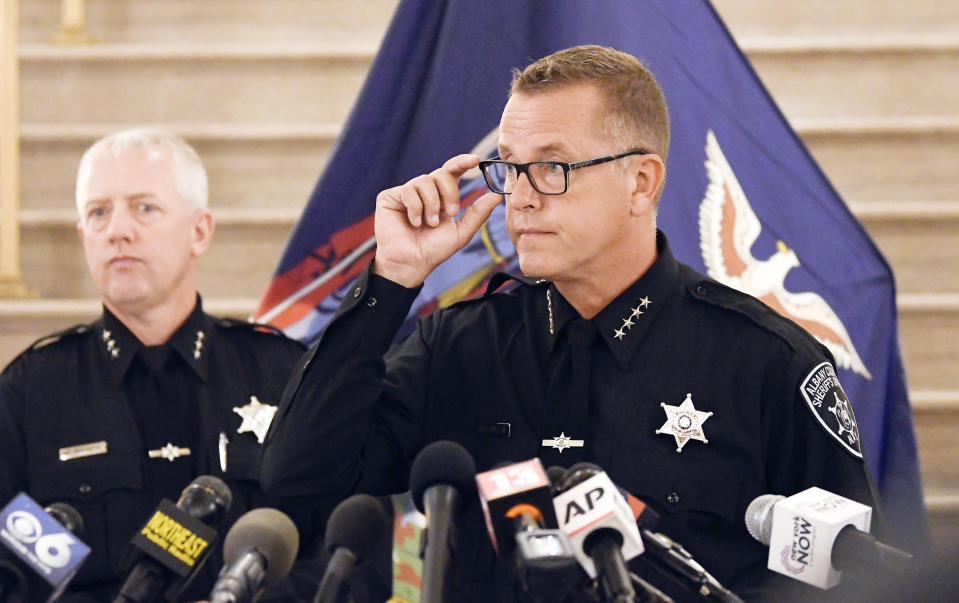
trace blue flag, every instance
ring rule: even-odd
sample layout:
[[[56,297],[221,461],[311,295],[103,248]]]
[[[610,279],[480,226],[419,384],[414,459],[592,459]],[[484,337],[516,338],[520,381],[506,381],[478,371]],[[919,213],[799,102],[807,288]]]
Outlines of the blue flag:
[[[291,239],[256,316],[311,344],[317,339],[353,280],[374,253],[372,217],[377,192],[437,168],[451,156],[466,152],[494,156],[498,122],[507,97],[512,70],[563,48],[583,44],[610,46],[637,56],[658,77],[672,114],[672,140],[658,222],[678,259],[720,281],[754,295],[809,330],[833,352],[841,382],[852,401],[863,439],[863,449],[878,482],[897,541],[905,545],[923,538],[925,519],[914,432],[897,337],[895,294],[891,270],[782,115],[707,0],[603,0],[590,3],[436,0],[402,0],[347,123]],[[470,244],[429,276],[410,318],[478,293],[490,273],[516,268],[515,250],[507,237],[502,204]],[[487,190],[481,176],[475,171],[460,183],[467,204]]]

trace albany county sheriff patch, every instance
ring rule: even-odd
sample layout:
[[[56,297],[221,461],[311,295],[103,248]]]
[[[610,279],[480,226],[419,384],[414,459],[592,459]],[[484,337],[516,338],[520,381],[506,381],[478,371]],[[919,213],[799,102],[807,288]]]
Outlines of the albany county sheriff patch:
[[[823,362],[812,369],[800,385],[800,391],[816,418],[829,434],[838,441],[852,454],[857,458],[862,459],[861,444],[858,428],[851,405],[839,382],[835,369],[830,362]]]

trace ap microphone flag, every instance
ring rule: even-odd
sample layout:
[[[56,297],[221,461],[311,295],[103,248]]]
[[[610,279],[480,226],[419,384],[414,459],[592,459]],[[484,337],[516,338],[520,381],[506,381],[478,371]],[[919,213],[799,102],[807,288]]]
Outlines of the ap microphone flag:
[[[838,376],[825,369],[810,378],[818,382],[839,378],[853,408],[809,396],[830,436],[854,454],[862,450],[876,476],[897,541],[920,540],[925,519],[912,419],[898,343],[894,286],[890,267],[796,136],[710,4],[704,0],[599,0],[590,3],[548,2],[402,0],[336,147],[295,229],[255,317],[279,327],[300,340],[315,342],[375,250],[372,216],[377,192],[436,168],[453,155],[471,151],[486,157],[495,154],[498,121],[507,98],[512,70],[558,50],[580,44],[607,45],[635,55],[657,75],[672,114],[672,143],[658,219],[677,258],[718,280],[752,294],[806,328],[833,351]],[[494,271],[516,269],[515,251],[506,235],[502,204],[469,244],[428,278],[410,318],[483,291],[485,281]],[[478,171],[459,183],[466,205],[486,190]]]

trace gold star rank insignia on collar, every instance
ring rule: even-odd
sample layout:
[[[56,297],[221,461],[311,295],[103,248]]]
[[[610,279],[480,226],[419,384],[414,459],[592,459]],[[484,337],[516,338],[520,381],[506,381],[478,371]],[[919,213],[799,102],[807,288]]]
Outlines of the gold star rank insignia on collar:
[[[234,407],[233,411],[239,415],[243,420],[241,426],[237,429],[237,433],[252,432],[256,437],[259,443],[262,444],[275,414],[278,408],[274,405],[264,404],[259,401],[256,396],[251,396],[250,401],[247,405],[240,407]]]
[[[687,393],[685,400],[679,406],[673,406],[662,403],[661,404],[668,418],[663,426],[655,431],[656,434],[674,435],[677,446],[677,452],[681,452],[686,443],[692,439],[698,440],[704,443],[708,443],[704,433],[702,425],[714,413],[695,410],[691,397],[691,393]]]

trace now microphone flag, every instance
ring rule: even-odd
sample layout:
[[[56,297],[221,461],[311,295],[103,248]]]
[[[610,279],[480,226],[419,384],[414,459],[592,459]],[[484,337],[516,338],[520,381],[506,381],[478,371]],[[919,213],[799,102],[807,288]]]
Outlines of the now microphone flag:
[[[485,157],[495,156],[498,121],[507,98],[512,70],[558,50],[581,44],[600,44],[633,54],[651,69],[663,88],[672,116],[672,140],[658,220],[677,258],[715,279],[750,293],[806,328],[832,351],[837,365],[810,377],[809,407],[838,444],[868,460],[884,500],[895,540],[906,544],[922,541],[926,523],[914,433],[897,333],[895,294],[891,269],[784,118],[711,5],[705,0],[599,0],[590,3],[548,2],[402,0],[347,123],[295,229],[254,317],[306,342],[315,342],[375,250],[372,216],[377,192],[433,170],[454,155],[470,151]],[[497,270],[516,270],[515,250],[506,234],[502,204],[468,245],[428,277],[409,319],[483,291],[486,279]],[[459,182],[465,206],[487,191],[478,170]],[[817,398],[814,383],[841,381],[849,400]]]

